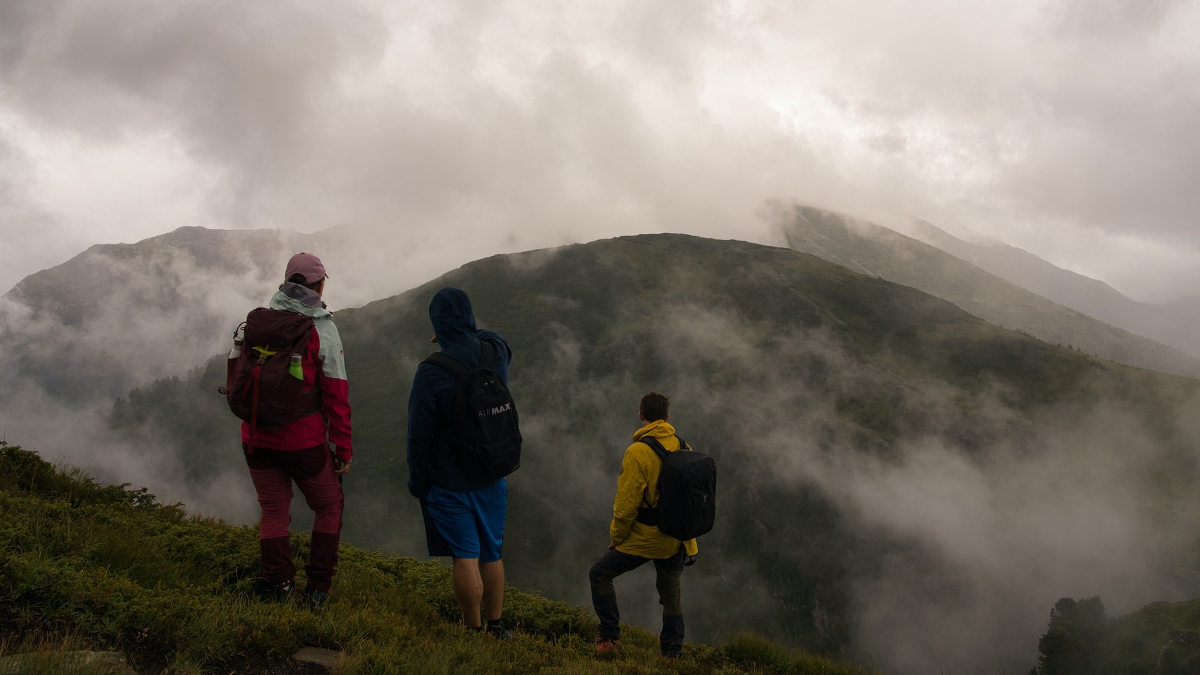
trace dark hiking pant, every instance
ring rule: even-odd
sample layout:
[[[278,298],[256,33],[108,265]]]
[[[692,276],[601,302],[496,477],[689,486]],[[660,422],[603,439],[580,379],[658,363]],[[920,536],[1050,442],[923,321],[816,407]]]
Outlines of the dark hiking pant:
[[[614,549],[609,551],[594,564],[589,573],[593,605],[600,622],[600,638],[614,640],[619,639],[619,613],[613,581],[618,576],[635,569],[652,560],[656,571],[656,584],[660,603],[663,607],[663,625],[660,637],[661,652],[664,656],[677,657],[680,653],[684,636],[684,624],[681,601],[680,580],[683,569],[684,553],[682,547],[676,555],[665,559],[652,559],[623,553]]]
[[[295,573],[288,530],[291,521],[290,506],[293,495],[292,482],[296,483],[315,515],[312,534],[309,563],[305,567],[309,588],[329,592],[336,569],[344,500],[341,484],[334,473],[329,449],[323,445],[301,450],[274,450],[255,448],[252,454],[245,455],[261,509],[260,546],[264,579],[271,584],[278,584],[292,580]]]

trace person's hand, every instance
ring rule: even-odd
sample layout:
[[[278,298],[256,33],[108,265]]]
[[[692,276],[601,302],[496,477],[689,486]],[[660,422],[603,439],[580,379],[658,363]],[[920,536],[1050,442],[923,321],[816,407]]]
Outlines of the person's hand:
[[[610,542],[607,548],[610,550],[614,550],[616,546],[616,544],[610,540]]]
[[[683,563],[683,567],[689,567],[695,564],[697,559],[697,555],[689,555],[685,554],[685,557]]]
[[[341,450],[337,445],[330,443],[330,456],[332,461],[333,471],[334,475],[342,476],[349,472],[349,467],[351,459],[342,460],[337,457]]]

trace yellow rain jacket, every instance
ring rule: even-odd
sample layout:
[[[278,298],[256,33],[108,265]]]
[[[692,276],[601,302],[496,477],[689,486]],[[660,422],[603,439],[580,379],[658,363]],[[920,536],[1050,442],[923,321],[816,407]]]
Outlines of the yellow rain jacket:
[[[614,515],[610,528],[610,538],[620,552],[652,559],[666,559],[678,553],[680,541],[660,532],[658,527],[637,522],[638,507],[657,508],[659,499],[658,480],[662,462],[650,447],[636,441],[644,436],[656,437],[667,451],[679,450],[679,439],[675,437],[675,428],[665,421],[660,420],[648,424],[633,434],[634,443],[627,448],[623,459],[614,506]],[[687,555],[696,555],[698,551],[696,539],[683,542]]]

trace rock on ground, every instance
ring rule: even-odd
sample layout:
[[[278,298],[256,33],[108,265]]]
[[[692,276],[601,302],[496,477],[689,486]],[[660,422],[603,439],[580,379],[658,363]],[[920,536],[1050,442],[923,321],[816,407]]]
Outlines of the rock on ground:
[[[304,663],[312,663],[320,665],[330,669],[334,668],[340,661],[342,656],[341,652],[332,650],[315,647],[305,647],[293,655],[291,658],[296,661]]]

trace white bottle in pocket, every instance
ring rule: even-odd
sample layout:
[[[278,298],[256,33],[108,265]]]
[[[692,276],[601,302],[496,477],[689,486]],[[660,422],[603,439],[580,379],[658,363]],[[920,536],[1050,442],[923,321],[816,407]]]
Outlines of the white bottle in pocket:
[[[235,333],[233,341],[233,347],[229,355],[230,360],[239,358],[242,352],[243,344],[243,338],[244,324],[239,326]]]

